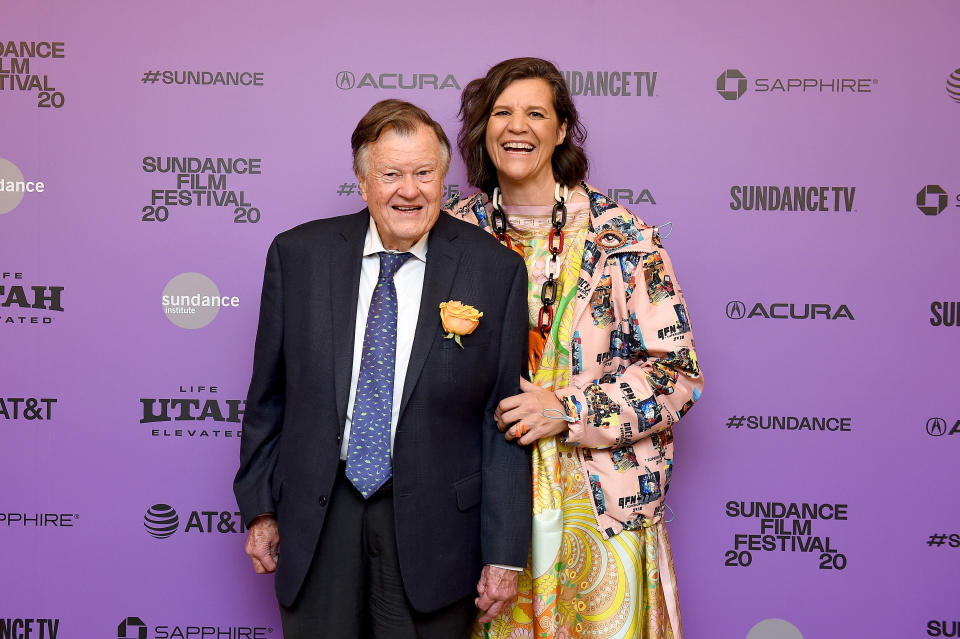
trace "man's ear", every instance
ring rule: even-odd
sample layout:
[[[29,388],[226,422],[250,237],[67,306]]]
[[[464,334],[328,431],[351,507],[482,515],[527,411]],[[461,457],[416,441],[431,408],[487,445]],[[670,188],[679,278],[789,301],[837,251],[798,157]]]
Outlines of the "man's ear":
[[[359,174],[355,174],[357,175],[359,193],[363,201],[367,202],[367,196],[366,179]]]

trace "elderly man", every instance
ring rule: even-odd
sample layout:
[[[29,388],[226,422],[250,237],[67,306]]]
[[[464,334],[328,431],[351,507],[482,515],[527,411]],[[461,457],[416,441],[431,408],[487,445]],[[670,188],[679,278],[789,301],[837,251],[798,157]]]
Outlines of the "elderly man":
[[[500,399],[517,394],[527,350],[526,271],[522,260],[475,227],[440,213],[444,176],[449,165],[450,145],[441,127],[420,108],[394,99],[374,104],[352,133],[354,168],[367,209],[355,214],[313,221],[276,236],[267,254],[252,378],[244,414],[240,467],[233,486],[248,530],[247,551],[257,572],[275,572],[285,639],[316,637],[466,637],[478,606],[488,620],[516,593],[517,567],[526,564],[530,531],[531,495],[529,459],[524,449],[506,441],[495,426],[494,411]]]

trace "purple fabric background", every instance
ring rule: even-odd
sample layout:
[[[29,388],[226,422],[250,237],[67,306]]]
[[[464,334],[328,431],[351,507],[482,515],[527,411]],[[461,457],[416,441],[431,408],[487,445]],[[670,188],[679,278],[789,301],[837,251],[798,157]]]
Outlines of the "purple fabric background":
[[[274,234],[306,220],[359,210],[360,197],[336,193],[355,179],[350,170],[349,133],[375,100],[401,96],[428,109],[456,137],[459,90],[338,89],[338,73],[415,73],[452,74],[461,87],[501,59],[521,55],[546,56],[564,70],[657,72],[653,96],[577,96],[589,132],[590,182],[600,189],[648,190],[655,202],[625,203],[649,223],[675,223],[668,246],[689,304],[707,386],[702,401],[678,424],[676,470],[668,501],[686,637],[741,638],[765,618],[787,619],[807,638],[931,636],[929,622],[960,620],[954,591],[960,552],[948,539],[960,533],[956,493],[959,435],[928,436],[927,419],[960,420],[955,385],[960,328],[930,325],[931,301],[958,302],[960,104],[946,94],[947,78],[960,64],[960,6],[952,1],[767,3],[558,2],[532,5],[496,0],[471,7],[431,1],[414,5],[229,2],[177,2],[12,4],[0,11],[0,40],[65,42],[65,59],[29,62],[66,99],[62,108],[37,108],[37,91],[0,91],[0,155],[47,188],[0,217],[0,273],[23,272],[23,280],[3,277],[0,286],[63,286],[63,312],[0,306],[0,397],[56,398],[50,420],[0,419],[0,513],[66,513],[77,516],[69,527],[0,523],[0,619],[59,619],[58,638],[115,637],[125,617],[140,617],[154,638],[163,626],[253,627],[264,636],[281,636],[271,579],[252,575],[240,533],[185,531],[192,511],[235,511],[231,489],[239,439],[153,437],[152,428],[232,426],[208,421],[141,424],[141,398],[243,399],[249,379],[264,256]],[[152,189],[175,189],[175,177],[141,171],[143,156],[261,157],[263,175],[226,178],[262,211],[259,224],[234,224],[232,208],[175,207],[165,223],[140,221]],[[814,521],[811,528],[847,558],[845,569],[819,569],[820,553],[754,552],[749,567],[723,565],[736,533],[760,533],[760,521],[726,517],[725,503],[738,500],[848,504],[848,521]],[[733,212],[729,205],[732,185],[856,186],[852,212]],[[240,302],[200,330],[181,329],[166,319],[159,299],[168,280],[186,271],[203,273]],[[855,320],[728,319],[724,308],[731,302],[846,304]],[[727,427],[731,415],[851,417],[851,432],[775,432]],[[141,81],[148,70],[263,72],[262,87],[183,86]],[[755,92],[755,78],[870,78],[869,93]],[[153,539],[142,526],[146,509],[162,502],[178,510],[180,529],[168,539]],[[935,183],[947,192],[950,205],[940,216],[924,216],[916,206],[917,191]],[[730,68],[742,71],[750,88],[739,100],[723,100],[716,91],[717,76]],[[18,315],[55,318],[48,326],[3,323]],[[447,181],[469,192],[458,158]],[[219,392],[179,392],[180,385],[216,385]],[[949,536],[942,546],[927,545],[934,533]]]

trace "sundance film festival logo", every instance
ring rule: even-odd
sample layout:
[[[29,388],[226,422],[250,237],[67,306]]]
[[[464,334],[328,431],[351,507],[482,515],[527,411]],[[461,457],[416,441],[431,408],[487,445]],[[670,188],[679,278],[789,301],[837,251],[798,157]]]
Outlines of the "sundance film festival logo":
[[[214,510],[192,510],[189,515],[183,530],[183,534],[210,533],[222,534],[243,533],[245,529],[239,512]],[[156,503],[148,508],[143,518],[143,524],[147,533],[156,539],[166,539],[171,537],[179,531],[180,517],[175,507],[165,503]]]
[[[118,626],[117,639],[264,639],[274,632],[274,628],[267,626],[235,625],[185,624],[163,624],[150,627],[140,617],[132,616],[122,620]]]
[[[808,76],[757,77],[752,82],[738,69],[727,69],[718,76],[716,82],[717,93],[724,99],[733,101],[738,100],[748,92],[760,94],[811,95],[843,94],[847,95],[870,94],[878,83],[876,78],[833,77],[827,78]]]
[[[45,191],[46,186],[43,181],[26,180],[21,170],[12,162],[0,157],[0,215],[8,213],[20,205],[24,198],[29,195],[40,194]]]
[[[240,438],[241,432],[239,426],[230,428],[230,424],[241,424],[245,406],[245,401],[241,399],[219,399],[219,386],[203,385],[180,385],[177,396],[162,398],[140,398],[141,417],[138,423],[151,425],[150,436],[155,437],[168,437],[199,440],[208,439],[231,439]]]
[[[739,525],[743,519],[743,532],[735,532],[731,549],[724,553],[724,566],[746,568],[753,565],[754,555],[761,553],[794,553],[815,557],[819,570],[844,570],[847,566],[847,557],[839,551],[833,538],[821,529],[836,530],[837,522],[847,522],[849,518],[849,506],[845,504],[767,501],[730,500],[725,503],[725,515]]]
[[[336,86],[342,90],[362,89],[366,88],[379,89],[424,90],[426,89],[439,90],[451,89],[461,90],[461,86],[453,74],[445,74],[410,72],[383,72],[379,73],[367,72],[357,73],[345,70],[337,73],[335,79]]]
[[[848,306],[844,303],[834,308],[831,304],[782,302],[770,303],[756,302],[751,305],[739,300],[733,300],[726,305],[725,312],[727,317],[732,320],[751,319],[790,319],[794,320],[817,319],[837,320],[841,319],[854,320],[854,316]]]
[[[957,419],[952,425],[945,419],[938,417],[933,417],[928,419],[925,425],[925,429],[928,435],[932,437],[937,437],[950,436],[960,434],[960,419]]]
[[[949,97],[956,102],[960,103],[960,67],[951,73],[947,79],[946,86],[946,91]]]
[[[60,618],[0,618],[0,638],[21,639],[57,639],[58,635],[60,622]]]
[[[598,71],[561,70],[570,94],[576,96],[621,97],[654,97],[658,71]]]
[[[45,73],[41,75],[39,67],[46,71],[50,64],[49,60],[65,59],[65,46],[64,42],[42,41],[24,41],[0,40],[0,94],[7,92],[37,92],[37,108],[62,108],[65,103],[65,96],[52,85],[49,76]]]
[[[939,185],[933,184],[924,186],[917,194],[916,201],[918,209],[926,216],[937,216],[944,212],[949,205],[950,197],[946,190]],[[960,193],[955,198],[956,202],[955,206],[960,208]]]
[[[188,272],[176,276],[167,283],[163,291],[161,302],[166,317],[177,326],[188,329],[197,329],[205,327],[215,319],[222,308],[239,308],[240,301],[237,296],[221,295],[217,285],[208,277],[200,273]]]
[[[59,313],[64,313],[63,300],[64,286],[46,284],[38,285],[26,282],[22,272],[12,271],[8,272],[0,272],[0,322],[4,325],[51,325]]]
[[[179,207],[198,212],[206,208],[225,208],[232,217],[234,223],[258,223],[261,218],[261,209],[248,200],[246,191],[236,189],[233,183],[237,181],[248,184],[254,177],[262,174],[262,159],[255,157],[144,156],[141,162],[141,170],[148,174],[169,175],[165,187],[150,190],[149,204],[141,208],[141,222],[165,222],[169,217],[171,208]]]

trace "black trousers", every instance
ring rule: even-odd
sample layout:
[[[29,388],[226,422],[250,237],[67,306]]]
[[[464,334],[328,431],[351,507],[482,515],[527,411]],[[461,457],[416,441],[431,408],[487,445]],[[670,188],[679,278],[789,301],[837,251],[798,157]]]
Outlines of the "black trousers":
[[[419,613],[413,609],[406,597],[400,573],[395,532],[392,494],[388,486],[365,500],[346,478],[341,470],[333,488],[323,529],[302,590],[291,608],[280,607],[284,639],[467,639],[477,611],[471,596],[431,613]],[[283,533],[281,529],[281,558]]]

